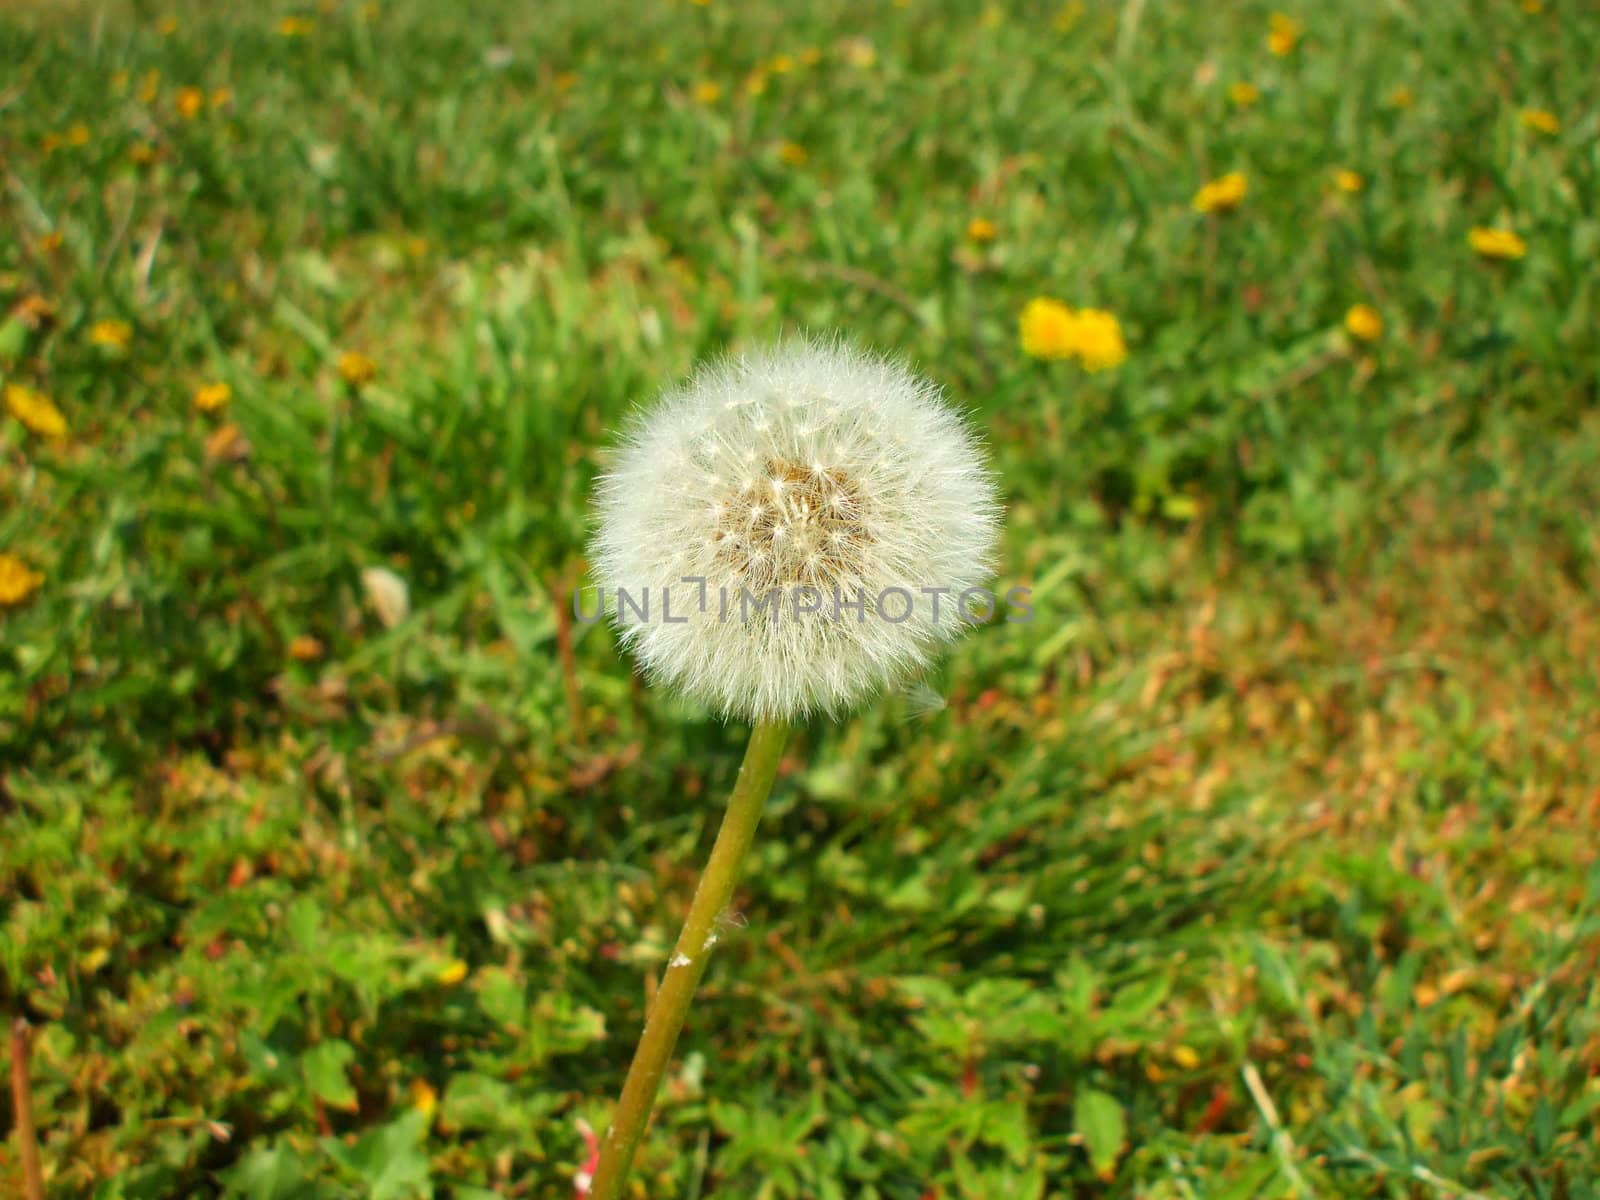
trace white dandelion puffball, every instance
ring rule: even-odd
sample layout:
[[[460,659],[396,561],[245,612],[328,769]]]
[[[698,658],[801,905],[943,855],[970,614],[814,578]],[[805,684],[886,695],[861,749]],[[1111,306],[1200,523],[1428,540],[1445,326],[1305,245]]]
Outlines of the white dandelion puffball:
[[[794,341],[703,369],[636,419],[598,491],[599,528],[591,551],[602,604],[648,675],[722,712],[752,720],[783,720],[848,709],[927,663],[938,648],[993,612],[993,596],[980,588],[991,576],[1001,509],[977,439],[937,387],[896,364],[837,343]]]

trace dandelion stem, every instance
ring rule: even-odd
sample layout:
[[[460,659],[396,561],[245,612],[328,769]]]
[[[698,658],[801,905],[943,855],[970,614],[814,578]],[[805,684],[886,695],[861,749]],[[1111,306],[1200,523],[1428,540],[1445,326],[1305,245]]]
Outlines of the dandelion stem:
[[[715,941],[717,919],[728,904],[770,792],[790,728],[783,722],[765,722],[755,725],[717,837],[691,904],[689,913],[650,1010],[610,1127],[602,1143],[590,1194],[591,1200],[618,1200],[695,991]]]

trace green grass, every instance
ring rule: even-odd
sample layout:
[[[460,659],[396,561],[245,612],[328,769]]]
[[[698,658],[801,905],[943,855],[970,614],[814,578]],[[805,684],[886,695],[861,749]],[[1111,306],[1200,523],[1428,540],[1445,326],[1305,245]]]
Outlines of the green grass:
[[[943,709],[901,696],[799,734],[640,1159],[635,1195],[666,1198],[1600,1196],[1600,866],[1600,542],[1598,18],[1580,1],[1296,5],[1300,44],[1274,57],[1265,6],[660,2],[448,5],[10,5],[0,19],[0,301],[48,300],[56,319],[0,330],[0,375],[53,398],[71,431],[49,443],[0,410],[0,547],[44,576],[34,595],[0,612],[0,1009],[34,1023],[33,1093],[52,1196],[571,1196],[585,1121],[602,1129],[742,749],[743,731],[635,683],[604,627],[576,629],[577,714],[558,666],[556,609],[581,571],[590,488],[618,421],[700,358],[796,329],[833,330],[910,358],[968,406],[990,442],[1009,508],[1001,584],[1033,586],[1037,620],[976,631],[934,678]],[[1098,374],[1020,353],[1017,314],[1038,294],[1116,313],[1131,356]],[[1206,219],[1189,208],[1201,182],[1236,168],[1251,184],[1240,210]],[[407,581],[410,615],[387,627],[360,584],[373,565]],[[1489,263],[1467,247],[1473,226],[1515,228],[1527,257]],[[1382,339],[1352,346],[1339,325],[1358,301],[1383,314]],[[233,389],[224,412],[199,414],[190,397],[213,380]],[[377,363],[370,386],[340,381],[344,351]],[[100,320],[132,325],[125,353],[92,342]],[[0,1188],[21,1189],[15,1137],[0,1152]],[[1553,136],[1518,122],[1528,106],[1559,115]],[[1252,108],[1228,102],[1232,81],[1260,87]]]

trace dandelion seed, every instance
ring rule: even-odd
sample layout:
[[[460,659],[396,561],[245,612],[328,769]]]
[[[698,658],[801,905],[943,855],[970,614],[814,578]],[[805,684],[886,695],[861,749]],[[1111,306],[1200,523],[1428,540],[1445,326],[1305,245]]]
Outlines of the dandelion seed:
[[[1248,193],[1248,180],[1243,173],[1234,171],[1206,183],[1197,191],[1192,201],[1193,210],[1203,214],[1230,211],[1238,207]]]
[[[1344,319],[1344,328],[1353,339],[1364,342],[1373,342],[1379,339],[1383,333],[1384,325],[1381,315],[1373,307],[1359,302],[1348,310]]]
[[[918,589],[948,588],[950,597],[984,582],[989,572],[999,512],[989,474],[963,421],[933,387],[899,366],[835,343],[793,342],[704,370],[638,422],[599,489],[599,530],[591,554],[599,584],[634,594],[673,588],[674,621],[618,622],[621,636],[648,673],[722,712],[759,721],[796,719],[816,711],[841,712],[915,670],[966,627],[949,599],[934,613],[934,598]],[[906,590],[912,611],[898,624],[833,610],[834,597],[872,601],[892,587]],[[764,598],[785,606],[801,587],[825,597],[821,611],[752,610]],[[706,594],[730,596],[731,613],[724,620],[714,599],[698,611],[688,579],[706,579]],[[712,460],[686,472],[698,455]],[[688,610],[677,624],[680,596]]]
[[[1515,260],[1523,258],[1526,253],[1526,243],[1516,232],[1507,229],[1478,227],[1471,230],[1468,235],[1469,246],[1481,257],[1498,260]]]
[[[37,391],[19,384],[6,384],[4,391],[4,397],[7,410],[32,434],[48,440],[61,440],[67,436],[68,428],[65,418],[60,409],[49,399]]]
[[[41,587],[44,581],[43,574],[29,566],[24,560],[9,552],[0,552],[0,607],[14,607],[23,603]]]

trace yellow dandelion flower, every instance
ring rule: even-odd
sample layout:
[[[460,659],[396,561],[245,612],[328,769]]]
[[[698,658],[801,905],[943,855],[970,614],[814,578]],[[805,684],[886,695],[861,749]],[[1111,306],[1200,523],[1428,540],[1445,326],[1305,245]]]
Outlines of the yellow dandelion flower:
[[[21,604],[43,585],[44,575],[30,566],[23,560],[10,552],[0,552],[0,607],[13,607]]]
[[[1117,318],[1108,311],[1093,309],[1080,309],[1075,315],[1075,354],[1088,372],[1096,372],[1118,366],[1127,358],[1127,347]]]
[[[1517,234],[1509,229],[1478,227],[1472,229],[1468,235],[1469,246],[1481,257],[1500,260],[1517,260],[1525,256],[1527,243]]]
[[[710,105],[715,103],[721,98],[723,89],[719,83],[707,80],[695,84],[692,94],[695,101],[703,105]]]
[[[430,243],[426,237],[412,234],[405,237],[402,244],[403,251],[410,259],[421,259],[426,257],[430,249]]]
[[[1299,41],[1303,28],[1300,22],[1280,12],[1273,12],[1269,18],[1268,49],[1276,56],[1283,57],[1292,53]]]
[[[1344,328],[1353,339],[1364,342],[1374,342],[1381,337],[1384,327],[1383,319],[1376,309],[1364,303],[1359,303],[1352,306],[1347,312],[1344,319]]]
[[[195,390],[192,397],[192,403],[198,411],[209,414],[215,413],[227,406],[233,396],[230,385],[225,382],[216,381],[202,385]]]
[[[192,120],[199,115],[204,106],[205,96],[201,89],[192,86],[180,88],[176,93],[174,101],[177,112],[184,120]]]
[[[280,36],[287,38],[308,36],[313,30],[313,22],[308,18],[303,16],[289,15],[281,18],[277,24],[277,31]]]
[[[798,60],[802,66],[813,66],[820,62],[823,54],[819,47],[804,47],[798,54]]]
[[[314,636],[298,633],[289,643],[287,651],[290,658],[299,662],[311,662],[320,659],[325,651],[324,644]]]
[[[1255,84],[1245,81],[1238,81],[1228,86],[1228,98],[1236,106],[1242,108],[1249,107],[1257,103],[1260,98],[1259,88]]]
[[[795,65],[794,57],[785,53],[780,53],[772,58],[767,67],[773,74],[786,74],[793,70]]]
[[[1558,117],[1551,111],[1539,109],[1523,109],[1519,114],[1519,120],[1524,127],[1552,136],[1558,133],[1560,129],[1560,122]]]
[[[1198,213],[1211,213],[1227,211],[1237,208],[1247,195],[1249,182],[1243,173],[1235,171],[1205,183],[1193,197],[1192,208]]]
[[[779,148],[778,154],[781,161],[792,166],[803,166],[808,160],[808,153],[804,147],[794,142],[785,142]]]
[[[969,222],[966,232],[967,239],[976,243],[986,243],[994,241],[998,235],[998,229],[994,221],[981,217],[974,217]]]
[[[1180,1044],[1173,1049],[1171,1053],[1172,1060],[1180,1069],[1193,1070],[1200,1064],[1201,1058],[1197,1051],[1185,1044]]]
[[[1075,353],[1077,346],[1077,320],[1073,310],[1059,301],[1048,297],[1038,297],[1029,301],[1022,311],[1018,322],[1022,351],[1031,357],[1048,361],[1069,358]]]
[[[426,1119],[431,1120],[437,1108],[438,1096],[436,1089],[425,1080],[418,1079],[412,1082],[409,1089],[409,1104],[412,1109],[423,1114]]]
[[[126,352],[130,345],[133,331],[131,325],[126,321],[114,319],[96,321],[87,332],[91,345],[116,352]]]
[[[372,382],[377,375],[377,366],[373,359],[361,353],[353,351],[346,351],[340,354],[337,363],[337,371],[343,381],[351,387],[360,388]]]
[[[19,384],[7,384],[3,392],[7,411],[34,435],[51,440],[60,440],[67,436],[68,428],[64,415],[52,401],[37,391]]]
[[[1405,110],[1414,106],[1416,99],[1415,95],[1411,88],[1405,85],[1400,85],[1391,91],[1386,99],[1390,107]]]
[[[446,986],[453,986],[465,979],[469,972],[468,964],[460,959],[453,959],[440,969],[436,977],[439,983]]]
[[[1334,184],[1338,190],[1347,194],[1356,194],[1364,189],[1365,183],[1363,176],[1353,170],[1345,169],[1337,169],[1334,174]]]
[[[92,138],[92,134],[88,125],[82,122],[77,122],[70,126],[64,134],[64,144],[75,147],[81,147],[88,144]]]

